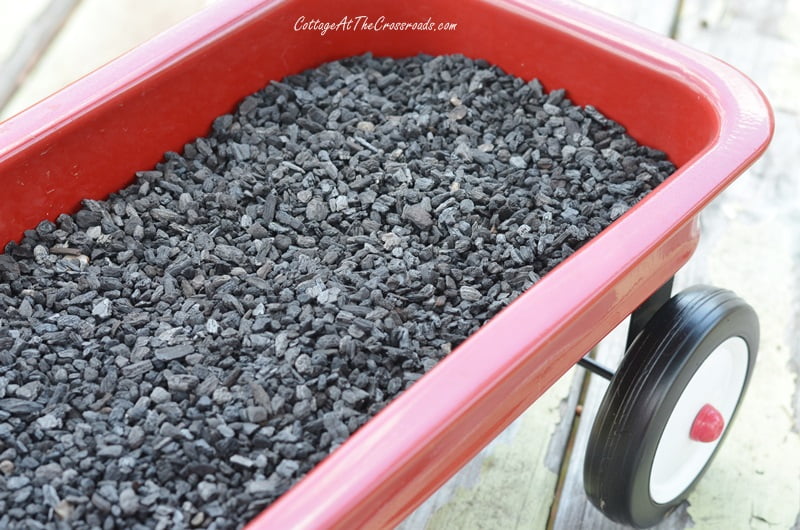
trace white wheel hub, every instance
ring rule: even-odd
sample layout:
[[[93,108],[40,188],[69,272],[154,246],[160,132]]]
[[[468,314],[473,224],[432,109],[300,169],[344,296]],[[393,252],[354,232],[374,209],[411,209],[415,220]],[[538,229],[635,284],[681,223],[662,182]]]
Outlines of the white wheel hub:
[[[742,393],[748,366],[748,349],[744,340],[738,337],[732,337],[720,344],[706,359],[691,378],[671,413],[657,446],[650,476],[650,496],[655,503],[664,504],[671,502],[687,489],[701,472],[719,444],[721,436],[717,435],[714,440],[700,441],[689,436],[695,426],[708,415],[710,406],[726,429]]]

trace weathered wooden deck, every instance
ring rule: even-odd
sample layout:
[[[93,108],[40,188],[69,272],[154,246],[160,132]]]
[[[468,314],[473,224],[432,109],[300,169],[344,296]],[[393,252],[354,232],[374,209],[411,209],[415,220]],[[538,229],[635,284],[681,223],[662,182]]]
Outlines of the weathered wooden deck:
[[[658,528],[800,529],[800,395],[797,376],[800,360],[800,134],[800,0],[657,0],[651,3],[632,0],[586,0],[588,4],[718,56],[751,76],[763,88],[775,108],[776,134],[769,152],[703,213],[703,239],[695,256],[676,278],[676,288],[702,282],[732,289],[749,301],[761,316],[762,338],[759,361],[742,411],[714,464],[687,503]],[[405,530],[416,529],[615,528],[585,501],[582,483],[582,457],[593,416],[607,384],[576,367],[488,447],[400,526]],[[14,113],[201,8],[214,0],[30,0],[23,2],[0,0],[0,119]],[[597,356],[610,364],[621,356],[625,329],[619,328],[598,347]]]

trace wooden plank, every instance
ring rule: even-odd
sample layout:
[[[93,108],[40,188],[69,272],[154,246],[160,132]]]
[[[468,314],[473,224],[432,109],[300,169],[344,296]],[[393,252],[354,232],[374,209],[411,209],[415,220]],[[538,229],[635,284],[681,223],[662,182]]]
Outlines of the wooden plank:
[[[521,529],[544,528],[549,516],[561,460],[572,426],[572,412],[575,408],[582,380],[573,368],[541,397],[522,415],[400,525],[398,530],[431,529],[473,529],[486,528]]]
[[[679,10],[680,0],[663,0],[647,2],[632,0],[580,0],[581,3],[660,34],[671,35]]]
[[[706,283],[732,289],[749,301],[760,315],[762,330],[761,350],[758,365],[741,412],[712,467],[689,500],[659,528],[800,528],[800,438],[798,434],[800,397],[792,367],[800,366],[800,335],[796,324],[800,321],[800,241],[792,235],[800,232],[800,182],[793,173],[800,160],[800,129],[797,90],[800,85],[800,67],[797,24],[800,20],[800,1],[764,2],[684,0],[677,30],[678,39],[726,60],[752,76],[775,104],[777,124],[774,143],[763,159],[706,209],[702,217],[702,239],[694,258],[676,276],[676,290],[695,283]],[[604,521],[584,499],[581,482],[583,452],[593,416],[606,383],[593,377],[588,387],[583,416],[577,428],[573,454],[567,466],[565,482],[553,528],[620,528]],[[620,329],[599,347],[597,355],[607,361],[620,354],[625,335]]]
[[[30,23],[24,25],[25,30],[19,37],[14,47],[10,49],[5,60],[0,66],[0,108],[8,101],[21,83],[31,67],[35,64],[68,17],[79,0],[51,0]],[[10,17],[14,17],[14,13],[10,13]]]
[[[19,40],[23,37],[28,26],[40,14],[47,4],[48,0],[30,0],[25,2],[9,2],[11,1],[0,2],[0,64],[4,63],[9,57],[12,50],[16,47]]]
[[[17,91],[0,114],[0,119],[9,117],[86,74],[135,46],[193,14],[209,4],[213,0],[172,0],[168,2],[153,0],[82,0],[61,30],[54,38],[49,48],[30,71],[25,83]]]

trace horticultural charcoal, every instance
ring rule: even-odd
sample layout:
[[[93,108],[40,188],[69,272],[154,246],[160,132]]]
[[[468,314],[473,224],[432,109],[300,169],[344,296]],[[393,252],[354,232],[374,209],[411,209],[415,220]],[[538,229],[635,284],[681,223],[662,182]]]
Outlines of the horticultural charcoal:
[[[244,100],[236,113],[216,119],[211,136],[199,139],[104,202],[86,201],[80,213],[40,224],[0,256],[0,527],[35,528],[68,518],[74,528],[92,525],[131,528],[189,526],[230,527],[241,525],[281,494],[375,413],[493,315],[648,192],[674,169],[661,153],[639,146],[596,110],[571,106],[562,89],[545,94],[537,81],[526,83],[482,62],[461,57],[378,59],[365,56],[334,62],[274,84]]]

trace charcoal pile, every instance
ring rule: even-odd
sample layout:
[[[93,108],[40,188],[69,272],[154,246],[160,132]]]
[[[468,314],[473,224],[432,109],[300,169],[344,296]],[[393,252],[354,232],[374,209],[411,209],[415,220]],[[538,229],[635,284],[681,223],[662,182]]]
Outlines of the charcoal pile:
[[[195,140],[104,202],[87,200],[79,212],[41,223],[0,257],[0,528],[229,528],[241,526],[290,487],[365,422],[507,304],[662,182],[675,169],[662,153],[640,145],[592,107],[574,107],[561,89],[546,93],[537,81],[525,82],[485,63],[458,56],[379,59],[367,55],[333,62],[274,83],[243,101],[234,114],[218,117],[209,136]]]

